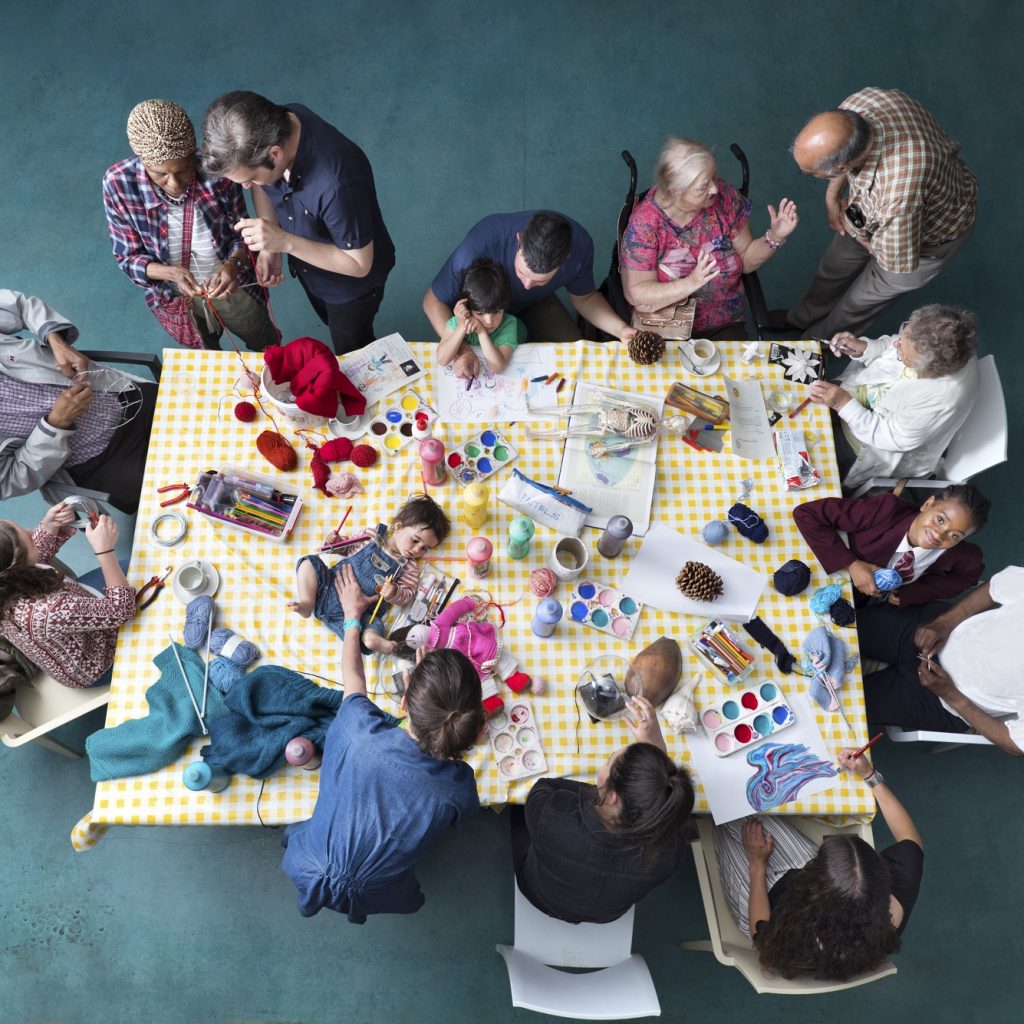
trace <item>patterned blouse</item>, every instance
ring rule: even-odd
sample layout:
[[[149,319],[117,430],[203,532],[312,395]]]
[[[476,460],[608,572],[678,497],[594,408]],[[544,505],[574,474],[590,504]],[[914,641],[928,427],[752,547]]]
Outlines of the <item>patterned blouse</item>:
[[[742,259],[733,248],[732,241],[748,221],[752,204],[733,185],[718,178],[716,182],[719,190],[711,206],[700,210],[684,228],[677,225],[656,201],[653,188],[634,208],[620,244],[620,266],[625,270],[656,271],[659,283],[687,277],[694,269],[699,251],[703,249],[713,256],[719,268],[719,276],[704,285],[695,295],[696,304],[694,334],[744,320],[744,305],[741,280]],[[666,274],[661,265],[669,269],[672,274]]]
[[[60,587],[51,593],[35,599],[22,599],[14,604],[0,622],[0,633],[45,672],[64,685],[74,688],[88,687],[113,664],[119,627],[135,615],[135,589],[131,587],[105,587],[105,597],[100,598],[73,580],[65,579]],[[75,530],[65,529],[57,537],[39,525],[31,535],[39,551],[40,564],[50,564],[61,546],[74,534]]]

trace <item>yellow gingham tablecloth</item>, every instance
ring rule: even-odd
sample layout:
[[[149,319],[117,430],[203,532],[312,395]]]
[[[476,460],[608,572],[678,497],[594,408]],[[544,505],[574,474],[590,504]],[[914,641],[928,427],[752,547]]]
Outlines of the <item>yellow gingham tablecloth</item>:
[[[316,550],[350,503],[355,505],[344,532],[387,522],[409,493],[422,489],[415,441],[393,457],[382,453],[374,467],[356,471],[366,491],[351,501],[325,497],[311,487],[308,452],[301,444],[299,469],[281,474],[258,454],[254,439],[271,424],[262,415],[251,425],[234,419],[232,388],[242,369],[237,353],[166,350],[130,575],[136,586],[169,565],[200,557],[215,563],[221,575],[216,624],[227,626],[261,648],[262,664],[275,663],[339,683],[339,641],[315,619],[302,620],[284,608],[294,595],[294,567],[299,555]],[[686,659],[684,678],[703,669],[686,645],[703,620],[645,607],[631,641],[625,642],[564,618],[551,639],[536,639],[529,626],[536,599],[525,594],[530,571],[545,564],[557,535],[539,525],[527,558],[514,562],[505,555],[512,510],[495,498],[509,473],[490,478],[490,519],[480,531],[459,520],[461,488],[453,481],[431,491],[453,518],[453,533],[437,554],[459,560],[435,563],[466,581],[464,547],[472,535],[487,535],[496,546],[490,577],[477,584],[506,606],[505,645],[528,674],[549,680],[548,693],[532,697],[550,775],[593,780],[604,759],[631,739],[624,722],[592,724],[578,709],[573,690],[588,661],[605,652],[632,656],[662,635],[678,638]],[[683,533],[697,534],[708,519],[723,518],[749,476],[755,484],[749,503],[769,524],[769,541],[758,546],[732,531],[722,551],[767,575],[791,557],[806,560],[814,573],[810,589],[796,598],[785,598],[768,585],[757,612],[795,654],[816,620],[808,606],[809,595],[828,580],[805,546],[790,515],[800,501],[840,493],[827,407],[812,404],[787,423],[807,430],[822,484],[809,491],[785,492],[776,461],[745,461],[728,453],[698,453],[670,436],[660,439],[653,519]],[[197,758],[205,740],[194,740],[182,758],[155,774],[98,783],[93,810],[74,830],[75,848],[89,848],[109,825],[281,824],[307,819],[315,803],[319,773],[286,766],[263,784],[238,775],[222,793],[190,792],[181,782],[183,766]],[[148,534],[159,505],[158,486],[197,479],[199,472],[225,464],[281,479],[291,490],[300,486],[306,503],[291,538],[282,544],[231,528],[188,509],[189,534],[177,548],[159,547]],[[168,644],[168,631],[180,639],[185,610],[168,587],[153,605],[121,630],[106,725],[111,726],[146,713],[145,691],[157,676],[151,659]],[[663,398],[672,382],[679,379],[712,394],[725,394],[721,374],[700,381],[685,373],[674,349],[655,367],[634,366],[621,345],[580,342],[557,346],[558,369],[570,380],[559,399],[567,405],[575,378]],[[844,772],[837,787],[816,796],[775,809],[777,814],[871,816],[875,803],[863,784]],[[851,738],[839,715],[816,710],[817,722],[831,751],[867,738],[859,667],[841,690],[842,705],[856,735]],[[498,425],[521,453],[513,465],[529,477],[554,485],[561,461],[561,441],[528,441],[525,424]],[[524,802],[533,780],[504,781],[486,742],[470,752],[482,803]],[[747,367],[739,361],[742,342],[720,343],[723,371],[737,378],[762,377],[766,394],[783,373],[763,358]],[[596,551],[599,530],[584,530],[596,579],[619,584],[641,540],[633,537],[618,560],[604,560]],[[756,680],[775,679],[785,691],[806,686],[803,676],[779,674],[771,658],[746,638],[757,653]],[[418,342],[413,348],[432,370],[412,386],[433,403],[433,345]],[[706,672],[695,696],[699,706],[725,697],[727,688]],[[449,449],[474,435],[472,425],[446,424],[434,429]],[[367,659],[368,688],[384,708],[397,711],[393,698],[375,678],[375,660]],[[668,734],[669,753],[680,762],[690,761],[684,740]],[[855,629],[838,631],[856,654]],[[709,810],[703,790],[698,787],[696,811]],[[246,362],[259,371],[262,359],[246,353]],[[293,437],[290,427],[278,416],[278,425]],[[800,398],[805,389],[786,384]]]

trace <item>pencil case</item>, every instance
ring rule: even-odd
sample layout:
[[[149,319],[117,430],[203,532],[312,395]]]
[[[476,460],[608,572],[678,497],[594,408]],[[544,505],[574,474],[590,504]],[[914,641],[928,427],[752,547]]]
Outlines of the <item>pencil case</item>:
[[[709,396],[684,384],[677,382],[672,384],[664,404],[703,419],[713,425],[720,425],[728,416],[728,403],[721,399]]]
[[[579,537],[591,508],[553,488],[538,483],[513,468],[511,477],[498,495],[499,499],[521,513],[564,536]]]
[[[277,542],[284,542],[293,530],[303,504],[301,494],[289,490],[287,486],[272,478],[225,464],[217,470],[201,473],[192,489],[187,507],[207,517]]]

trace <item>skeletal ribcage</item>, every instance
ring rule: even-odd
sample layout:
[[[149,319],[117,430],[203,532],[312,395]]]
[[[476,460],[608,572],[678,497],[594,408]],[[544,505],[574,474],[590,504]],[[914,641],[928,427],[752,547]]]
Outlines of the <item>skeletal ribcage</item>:
[[[654,415],[650,410],[630,407],[626,409],[616,408],[599,413],[599,422],[602,429],[636,440],[649,440],[655,436],[657,429],[657,423]]]

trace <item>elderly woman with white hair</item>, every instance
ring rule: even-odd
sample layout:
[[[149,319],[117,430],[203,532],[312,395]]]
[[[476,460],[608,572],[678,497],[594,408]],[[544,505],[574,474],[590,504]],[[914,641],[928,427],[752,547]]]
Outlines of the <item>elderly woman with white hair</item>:
[[[896,335],[867,340],[842,331],[829,342],[834,354],[852,357],[838,384],[820,380],[811,386],[810,399],[832,408],[837,459],[844,489],[852,491],[872,477],[925,477],[936,468],[945,449],[973,407],[979,386],[975,316],[967,310],[935,304],[916,309]]]
[[[205,176],[198,165],[194,127],[185,111],[177,104],[160,98],[143,101],[131,110],[127,124],[128,143],[136,155],[114,164],[103,177],[103,199],[115,260],[126,275],[145,290],[146,303],[172,339],[187,347],[217,348],[225,326],[252,350],[262,350],[281,339],[268,314],[265,296],[256,279],[243,242],[233,226],[248,215],[242,187],[226,179]]]
[[[694,336],[742,338],[745,332],[741,276],[758,268],[780,249],[799,222],[795,203],[783,197],[777,210],[769,204],[770,225],[763,235],[755,239],[748,222],[752,204],[734,186],[718,177],[715,158],[708,146],[689,140],[670,136],[662,150],[655,174],[655,185],[634,208],[619,247],[619,260],[625,297],[636,310],[648,312],[679,304],[693,296],[696,304],[693,330]]]

